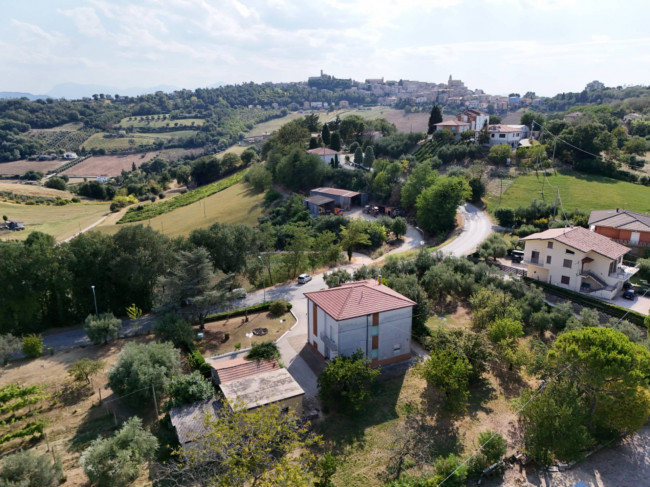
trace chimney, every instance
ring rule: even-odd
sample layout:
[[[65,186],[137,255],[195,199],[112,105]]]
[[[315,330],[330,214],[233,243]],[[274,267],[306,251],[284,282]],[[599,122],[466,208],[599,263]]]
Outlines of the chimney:
[[[377,284],[380,285],[382,284],[382,278],[380,274],[377,278]]]

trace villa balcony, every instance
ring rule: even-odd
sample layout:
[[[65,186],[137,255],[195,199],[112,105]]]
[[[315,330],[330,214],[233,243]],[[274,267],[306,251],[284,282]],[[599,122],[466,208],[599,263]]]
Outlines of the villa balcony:
[[[639,267],[632,267],[623,265],[619,265],[615,272],[609,274],[609,277],[612,278],[623,281],[627,281],[629,279],[639,271]]]

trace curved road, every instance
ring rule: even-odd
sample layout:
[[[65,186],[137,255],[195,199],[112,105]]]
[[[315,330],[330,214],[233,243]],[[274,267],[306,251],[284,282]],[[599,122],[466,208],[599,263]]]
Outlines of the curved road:
[[[297,376],[296,380],[309,387],[306,380],[299,380],[303,367],[289,367],[295,358],[300,359],[293,347],[288,344],[294,336],[307,335],[306,299],[302,293],[326,288],[322,274],[316,274],[309,283],[302,285],[293,282],[249,293],[246,298],[236,303],[237,307],[247,306],[267,300],[284,299],[292,303],[294,312],[298,320],[297,325],[279,342],[284,362]],[[470,254],[493,230],[492,224],[486,214],[471,204],[466,204],[458,209],[464,218],[464,226],[459,236],[448,244],[438,250],[451,255],[460,256]],[[43,334],[44,347],[53,347],[55,351],[90,344],[84,329],[75,328],[64,331],[50,331]],[[153,318],[149,315],[141,318],[138,330],[128,320],[124,321],[120,335],[124,336],[147,331],[151,328]],[[404,244],[390,253],[398,253],[419,247],[420,241],[419,233],[410,225]],[[338,267],[352,271],[364,264],[369,264],[373,262],[368,256],[354,253],[352,263]]]

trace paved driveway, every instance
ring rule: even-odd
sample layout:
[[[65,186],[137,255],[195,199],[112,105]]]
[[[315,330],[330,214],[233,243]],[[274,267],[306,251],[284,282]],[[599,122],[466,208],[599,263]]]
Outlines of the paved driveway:
[[[634,300],[630,300],[622,298],[620,294],[615,299],[611,301],[612,303],[622,307],[630,309],[634,311],[642,313],[647,315],[650,314],[650,293],[646,294],[648,295],[643,296],[639,295],[635,296]]]

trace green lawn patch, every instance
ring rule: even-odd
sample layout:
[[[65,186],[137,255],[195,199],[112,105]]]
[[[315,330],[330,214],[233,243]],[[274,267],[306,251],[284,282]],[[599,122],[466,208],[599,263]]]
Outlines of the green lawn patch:
[[[139,210],[135,207],[130,208],[120,220],[117,224],[141,221],[149,219],[188,205],[226,189],[241,181],[247,170],[242,170],[226,178],[180,195],[172,199],[149,205],[143,206]]]
[[[563,171],[556,173],[548,173],[545,181],[541,173],[532,173],[517,177],[503,194],[499,204],[499,195],[489,195],[486,199],[490,211],[503,207],[515,208],[519,206],[529,206],[533,199],[544,200],[548,202],[554,202],[556,197],[556,187],[559,187],[559,192],[562,203],[566,210],[580,209],[584,211],[589,211],[597,209],[620,208],[641,212],[650,213],[650,189],[644,186],[595,175],[590,175]]]

